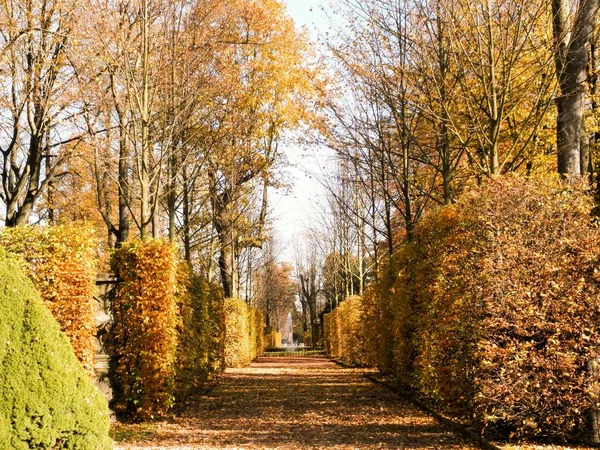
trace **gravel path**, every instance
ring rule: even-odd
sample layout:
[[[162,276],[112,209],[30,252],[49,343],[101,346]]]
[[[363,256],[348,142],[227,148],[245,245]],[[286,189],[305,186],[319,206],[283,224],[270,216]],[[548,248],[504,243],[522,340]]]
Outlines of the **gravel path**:
[[[147,425],[119,425],[115,427],[116,449],[297,449],[321,448],[326,449],[473,449],[478,448],[445,429],[432,419],[383,388],[368,381],[363,377],[364,371],[357,369],[343,369],[324,358],[315,357],[262,358],[247,368],[228,370],[214,390],[208,394],[193,400],[185,411],[169,421]]]

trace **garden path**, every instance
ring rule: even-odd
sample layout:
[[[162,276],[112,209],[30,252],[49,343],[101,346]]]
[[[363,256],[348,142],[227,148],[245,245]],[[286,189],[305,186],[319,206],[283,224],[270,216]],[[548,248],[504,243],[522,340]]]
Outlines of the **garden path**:
[[[117,425],[114,432],[118,450],[175,449],[343,449],[475,449],[476,447],[450,432],[430,417],[385,389],[365,379],[363,369],[344,369],[322,357],[294,357],[290,358],[261,358],[248,368],[228,370],[213,390],[206,394],[190,400],[188,407],[169,421],[142,425]]]

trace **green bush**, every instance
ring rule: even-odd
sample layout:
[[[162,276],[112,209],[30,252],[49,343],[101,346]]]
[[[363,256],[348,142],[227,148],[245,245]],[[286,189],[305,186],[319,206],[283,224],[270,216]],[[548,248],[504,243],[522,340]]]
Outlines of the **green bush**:
[[[45,307],[32,284],[23,273],[19,264],[0,249],[0,343],[0,441],[6,448],[21,449],[64,449],[99,450],[113,448],[109,435],[109,414],[105,398],[95,387],[77,360],[66,336],[62,334],[56,321]]]
[[[225,299],[225,362],[227,367],[242,367],[248,364],[263,353],[264,348],[263,327],[264,327],[262,313],[239,299]]]

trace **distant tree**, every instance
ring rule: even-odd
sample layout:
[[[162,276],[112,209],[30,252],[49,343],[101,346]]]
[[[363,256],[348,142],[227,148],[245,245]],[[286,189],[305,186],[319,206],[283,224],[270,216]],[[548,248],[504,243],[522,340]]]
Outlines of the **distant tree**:
[[[288,263],[279,263],[277,260],[277,253],[273,247],[273,241],[271,240],[265,245],[262,260],[256,274],[257,282],[257,305],[264,313],[266,327],[272,327],[281,333],[289,313],[295,312],[295,300],[297,292],[297,286],[292,278],[293,272],[293,267]]]

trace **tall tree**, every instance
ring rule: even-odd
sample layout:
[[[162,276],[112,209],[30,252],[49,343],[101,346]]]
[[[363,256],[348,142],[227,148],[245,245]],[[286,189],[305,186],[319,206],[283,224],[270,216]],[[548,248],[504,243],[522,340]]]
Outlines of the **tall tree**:
[[[24,225],[28,223],[36,204],[60,173],[62,164],[73,153],[85,130],[80,105],[74,95],[76,78],[70,58],[78,53],[76,40],[72,39],[76,5],[72,2],[57,0],[33,0],[25,2],[6,1],[0,1],[0,85],[4,94],[0,103],[0,147],[2,167],[2,187],[0,197],[6,208],[5,224],[9,226]]]
[[[223,113],[219,119],[219,130],[226,130],[218,150],[209,157],[206,165],[213,216],[213,223],[219,246],[219,266],[225,297],[237,296],[239,292],[239,274],[236,262],[243,248],[262,246],[265,239],[265,227],[267,216],[268,190],[276,184],[275,170],[282,157],[278,145],[284,133],[298,127],[309,115],[311,94],[311,69],[308,65],[309,51],[305,37],[297,33],[293,22],[287,15],[282,4],[276,0],[240,1],[236,9],[231,11],[229,36],[219,54],[219,62],[222,91],[229,94],[222,97]],[[252,203],[257,207],[247,209]]]

